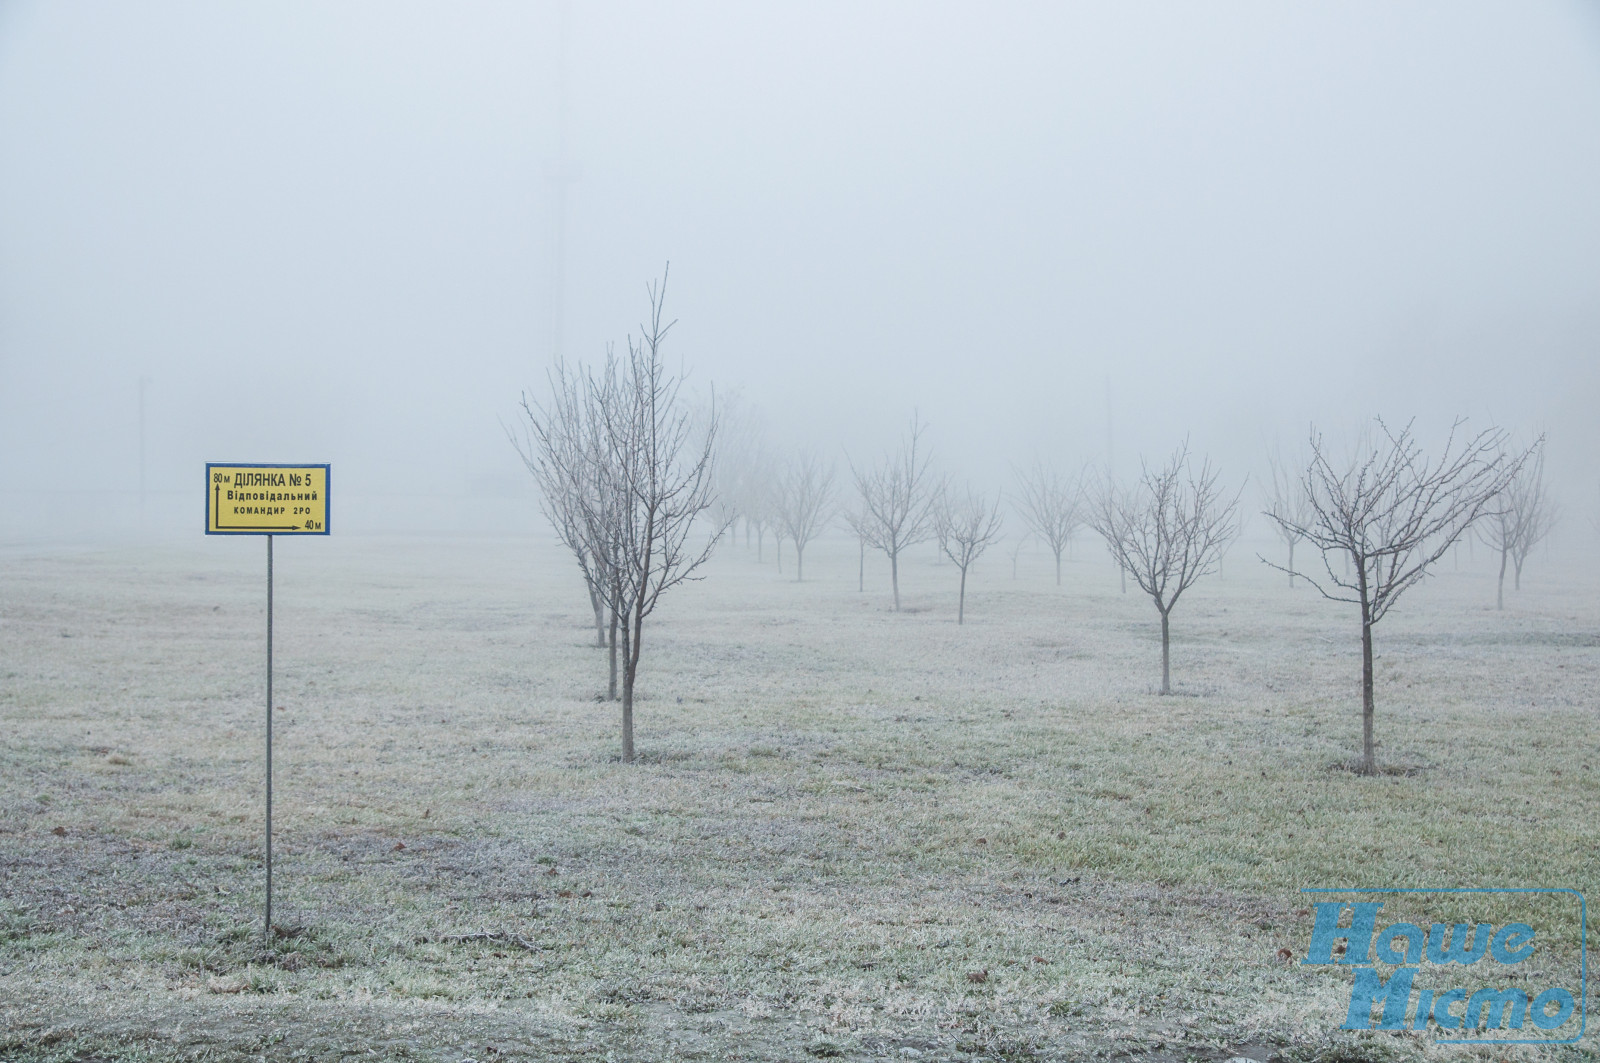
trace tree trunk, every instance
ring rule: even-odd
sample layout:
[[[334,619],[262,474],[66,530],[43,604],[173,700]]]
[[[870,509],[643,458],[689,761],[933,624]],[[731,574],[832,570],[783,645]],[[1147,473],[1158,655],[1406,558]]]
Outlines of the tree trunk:
[[[1509,551],[1503,547],[1501,551],[1501,555],[1499,573],[1497,587],[1497,610],[1503,609],[1503,585],[1506,572]]]
[[[1126,570],[1119,566],[1119,572],[1121,579],[1121,590],[1123,594],[1127,594],[1126,577]]]
[[[1060,548],[1055,549],[1055,566],[1056,584],[1059,588],[1061,584],[1061,569],[1062,561]]]
[[[1294,587],[1294,554],[1295,542],[1291,540],[1288,547],[1289,553],[1289,585],[1291,589]]]
[[[797,560],[796,558],[797,578],[796,582],[803,582],[803,549],[797,542],[796,547]]]
[[[615,701],[618,697],[618,634],[619,620],[616,612],[613,608],[610,619],[609,648],[609,671],[608,700]]]
[[[603,601],[596,584],[592,581],[586,580],[594,613],[596,633],[596,646],[600,648],[606,648],[606,613]]]
[[[633,706],[634,689],[637,667],[637,652],[633,630],[632,617],[622,627],[623,643],[622,737],[622,761],[630,762],[634,761]]]
[[[1520,579],[1521,569],[1525,560],[1526,552],[1520,556],[1513,556],[1512,560],[1514,573],[1514,590],[1520,591]]]
[[[864,567],[865,545],[864,539],[858,539],[859,555],[858,566],[858,593],[864,593]]]
[[[757,527],[758,564],[764,560],[763,554],[764,552],[764,528]]]
[[[1363,666],[1362,689],[1363,702],[1362,719],[1362,755],[1358,770],[1362,774],[1371,775],[1376,773],[1373,730],[1374,724],[1374,667],[1372,641],[1372,626],[1369,620],[1369,606],[1363,601],[1362,606],[1362,654]]]
[[[781,544],[782,540],[781,536],[775,535],[775,550],[777,561],[777,569],[779,574],[782,575],[782,557]]]
[[[1162,657],[1162,683],[1160,694],[1165,695],[1171,695],[1170,676],[1170,646],[1169,611],[1161,611]]]
[[[960,592],[958,602],[958,625],[964,624],[964,604],[965,582],[967,571],[964,565],[961,570],[960,583]]]
[[[894,604],[895,611],[900,611],[900,598],[898,588],[898,580],[897,553],[890,553],[891,566],[891,570]]]

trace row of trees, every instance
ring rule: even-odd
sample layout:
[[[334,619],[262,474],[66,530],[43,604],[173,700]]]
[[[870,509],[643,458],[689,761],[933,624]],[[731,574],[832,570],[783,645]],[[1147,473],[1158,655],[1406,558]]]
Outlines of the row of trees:
[[[761,550],[768,532],[795,545],[796,578],[803,578],[803,553],[838,512],[857,537],[862,564],[869,545],[889,559],[895,607],[900,610],[899,562],[904,550],[931,539],[960,572],[958,623],[962,622],[969,568],[1001,536],[1000,500],[936,474],[918,417],[896,448],[874,464],[849,463],[856,498],[842,510],[836,496],[834,466],[807,452],[775,465],[764,458],[757,435],[735,422],[731,451],[715,401],[693,414],[682,399],[683,376],[667,370],[660,349],[672,325],[662,320],[666,278],[648,288],[651,315],[622,357],[609,348],[601,365],[553,365],[546,399],[523,397],[520,429],[509,434],[538,485],[545,514],[580,566],[593,611],[597,643],[608,649],[610,695],[622,702],[622,759],[633,760],[633,700],[646,620],[667,590],[696,576],[718,541],[741,519]],[[1396,432],[1380,420],[1347,461],[1335,460],[1320,433],[1311,429],[1308,459],[1290,464],[1273,457],[1263,510],[1288,546],[1287,564],[1260,560],[1360,611],[1363,735],[1359,771],[1374,772],[1373,629],[1440,558],[1470,532],[1499,552],[1501,595],[1508,565],[1518,586],[1528,552],[1547,535],[1557,515],[1543,485],[1542,439],[1519,451],[1499,428],[1462,438],[1458,421],[1436,460],[1427,458],[1408,425]],[[1021,472],[1015,505],[1030,533],[1049,546],[1059,567],[1077,529],[1087,524],[1103,539],[1121,574],[1152,600],[1160,617],[1163,695],[1171,692],[1170,627],[1172,612],[1187,590],[1219,567],[1226,548],[1238,534],[1241,488],[1229,494],[1208,459],[1192,460],[1185,443],[1160,467],[1145,465],[1136,481],[1067,479],[1042,461]],[[1301,567],[1294,553],[1301,542],[1315,548],[1321,569]]]
[[[1406,591],[1423,580],[1429,568],[1471,531],[1501,555],[1497,604],[1503,605],[1503,581],[1509,563],[1517,586],[1527,554],[1547,535],[1557,516],[1544,488],[1542,438],[1526,448],[1513,448],[1506,433],[1493,427],[1464,440],[1456,423],[1437,459],[1427,459],[1409,424],[1395,432],[1380,419],[1349,460],[1336,461],[1320,431],[1310,431],[1308,459],[1291,467],[1274,458],[1263,510],[1288,547],[1287,565],[1260,559],[1294,579],[1303,578],[1330,600],[1355,605],[1359,612],[1362,662],[1362,749],[1357,770],[1375,772],[1373,630]],[[1226,548],[1238,533],[1241,490],[1229,494],[1209,460],[1192,461],[1185,443],[1160,467],[1145,466],[1133,484],[1068,482],[1039,462],[1021,480],[1018,506],[1030,531],[1050,547],[1058,563],[1076,528],[1085,523],[1102,538],[1121,572],[1152,600],[1161,621],[1162,695],[1171,693],[1170,628],[1172,612],[1186,591],[1219,567]],[[899,609],[898,560],[903,549],[932,535],[961,572],[960,622],[968,567],[999,534],[999,506],[969,489],[957,496],[931,473],[920,422],[915,421],[898,451],[867,470],[852,467],[861,504],[845,518],[862,544],[884,551],[890,562],[896,605]],[[1321,570],[1297,566],[1294,547],[1304,541],[1316,550]]]

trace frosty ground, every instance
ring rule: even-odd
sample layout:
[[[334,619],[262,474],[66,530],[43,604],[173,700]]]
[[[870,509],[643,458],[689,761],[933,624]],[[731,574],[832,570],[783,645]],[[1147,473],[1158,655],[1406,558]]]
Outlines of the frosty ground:
[[[25,1060],[330,1059],[1061,1059],[1118,1054],[1147,1059],[1474,1057],[1416,1034],[1340,1035],[1350,976],[1299,964],[1311,930],[1304,887],[1596,885],[1600,579],[1538,568],[1499,613],[1484,558],[1444,564],[1378,631],[1379,778],[1344,770],[1359,744],[1358,634],[1353,613],[1266,569],[1242,546],[1174,612],[1174,697],[1160,697],[1157,616],[1086,543],[1056,588],[1047,556],[987,557],[973,573],[964,627],[955,625],[955,570],[923,555],[901,571],[906,611],[891,612],[886,566],[872,559],[859,594],[854,541],[814,545],[802,585],[735,542],[715,560],[705,581],[673,593],[647,627],[638,720],[641,763],[621,764],[617,721],[575,566],[543,538],[334,538],[280,542],[277,553],[277,938],[261,941],[264,547],[258,540],[208,540],[73,551],[11,548],[0,559],[0,1058]],[[1541,971],[1577,986],[1578,929],[1551,912]],[[1483,1058],[1593,1058],[1579,1048],[1495,1051]],[[1434,897],[1418,919],[1477,918]]]

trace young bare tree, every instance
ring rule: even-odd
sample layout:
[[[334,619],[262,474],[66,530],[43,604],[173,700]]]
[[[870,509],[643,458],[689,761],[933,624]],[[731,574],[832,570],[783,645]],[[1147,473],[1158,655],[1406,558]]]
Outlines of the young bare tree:
[[[1009,552],[1012,570],[1012,581],[1018,580],[1018,565],[1020,554],[1025,546],[1030,540],[1031,536],[1026,535],[1016,538]]]
[[[584,497],[598,489],[585,448],[588,435],[580,376],[569,369],[563,361],[557,361],[547,375],[552,398],[541,404],[524,392],[521,401],[523,420],[519,433],[504,425],[510,441],[538,486],[540,508],[563,544],[573,552],[586,585],[594,615],[597,647],[606,646],[606,613],[602,589],[606,579],[603,557],[595,556],[583,528]]]
[[[764,426],[760,412],[736,392],[717,403],[717,451],[715,457],[715,500],[711,515],[718,524],[730,527],[737,521],[743,521],[747,548],[753,531],[760,525],[764,536],[768,524],[763,493],[767,462]]]
[[[1069,549],[1073,535],[1084,523],[1082,511],[1082,477],[1070,478],[1062,475],[1053,465],[1037,458],[1027,470],[1014,470],[1018,483],[1016,506],[1028,529],[1051,549],[1055,560],[1056,585],[1061,586],[1062,553]]]
[[[858,593],[864,593],[864,562],[867,540],[865,528],[867,518],[864,510],[854,509],[844,509],[841,513],[842,522],[858,540]]]
[[[899,611],[898,562],[904,549],[928,539],[932,532],[931,509],[939,488],[931,469],[931,458],[921,441],[925,428],[914,414],[908,433],[895,453],[887,455],[877,466],[859,469],[851,462],[851,469],[860,500],[860,533],[866,543],[885,552],[890,562],[895,611]]]
[[[1496,511],[1497,501],[1530,455],[1505,452],[1506,433],[1492,427],[1458,443],[1462,420],[1453,425],[1438,460],[1429,461],[1413,436],[1411,422],[1395,433],[1379,418],[1378,431],[1362,443],[1349,461],[1337,464],[1320,433],[1311,428],[1309,463],[1300,480],[1309,504],[1309,518],[1294,529],[1321,554],[1323,573],[1296,571],[1328,599],[1357,605],[1360,609],[1362,661],[1362,752],[1356,769],[1363,774],[1375,773],[1373,629],[1406,591],[1423,580],[1430,566],[1445,554],[1481,518]],[[1336,571],[1332,559],[1339,555],[1350,563]]]
[[[767,533],[776,527],[773,492],[774,463],[766,448],[758,443],[746,458],[738,506],[743,521],[747,548],[751,531],[755,532],[759,563],[764,562],[764,540]],[[781,552],[779,562],[781,568]]]
[[[716,420],[714,411],[698,433],[679,396],[684,378],[667,370],[660,348],[673,323],[663,323],[666,276],[649,286],[650,316],[637,341],[629,337],[627,354],[614,378],[595,388],[615,397],[604,405],[607,474],[613,481],[612,496],[618,500],[612,606],[622,618],[622,701],[623,761],[634,760],[633,711],[644,624],[665,592],[695,576],[729,525],[707,526],[704,541],[690,542],[696,525],[712,508]]]
[[[1273,529],[1284,542],[1288,552],[1287,570],[1290,588],[1294,586],[1294,554],[1296,546],[1304,536],[1296,530],[1310,520],[1310,503],[1299,477],[1298,470],[1285,462],[1279,453],[1275,452],[1268,459],[1270,481],[1263,485],[1264,514],[1271,519]]]
[[[1514,589],[1520,590],[1520,577],[1525,562],[1533,548],[1547,537],[1558,516],[1558,511],[1548,495],[1543,478],[1543,447],[1536,443],[1529,458],[1496,499],[1492,512],[1487,513],[1477,527],[1478,539],[1499,555],[1496,609],[1503,609],[1503,585],[1509,562],[1514,571]]]
[[[835,467],[831,464],[825,466],[815,453],[805,450],[790,460],[780,473],[775,484],[775,506],[778,522],[795,546],[797,582],[803,581],[803,556],[805,547],[821,532],[833,515]]]
[[[572,511],[567,522],[588,559],[604,559],[593,580],[611,615],[614,647],[621,642],[622,759],[634,760],[633,711],[644,624],[666,591],[696,576],[733,517],[706,520],[715,500],[713,487],[717,424],[715,405],[697,418],[681,396],[683,377],[667,370],[660,348],[672,324],[662,322],[666,276],[648,287],[651,314],[637,341],[630,337],[625,358],[609,351],[603,367],[553,377],[554,400],[547,406],[526,405],[532,440],[559,439],[576,423],[583,442],[569,450],[536,447],[533,465],[543,468],[544,451],[572,453],[573,481],[583,486],[562,495]],[[702,544],[694,534],[698,522],[708,534]]]
[[[1202,577],[1213,571],[1225,546],[1237,530],[1238,494],[1228,497],[1219,486],[1219,475],[1206,459],[1197,471],[1191,470],[1187,442],[1179,447],[1161,470],[1144,465],[1140,480],[1130,489],[1120,489],[1108,479],[1096,493],[1088,519],[1091,527],[1105,540],[1118,565],[1154,601],[1161,620],[1162,658],[1161,695],[1170,694],[1170,614],[1184,592]]]
[[[959,497],[955,497],[947,490],[941,491],[933,507],[933,523],[940,550],[958,567],[960,574],[960,589],[958,601],[958,625],[964,623],[964,607],[965,589],[969,568],[999,536],[1001,524],[998,497],[992,505],[969,485]]]
[[[595,614],[598,645],[608,649],[608,699],[617,701],[619,680],[618,638],[620,619],[614,603],[617,540],[614,533],[619,502],[608,467],[605,434],[605,408],[615,397],[596,381],[611,381],[615,376],[615,352],[608,345],[605,370],[598,379],[581,367],[572,368],[559,361],[548,374],[552,397],[542,404],[524,394],[522,404],[524,422],[521,435],[506,431],[541,489],[541,507],[562,541],[573,551],[583,573]]]

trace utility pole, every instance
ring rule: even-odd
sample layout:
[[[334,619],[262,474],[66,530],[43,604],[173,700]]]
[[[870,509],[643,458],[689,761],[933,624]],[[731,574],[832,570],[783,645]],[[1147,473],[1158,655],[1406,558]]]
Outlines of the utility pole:
[[[149,378],[141,375],[138,380],[138,407],[139,519],[141,531],[145,523],[146,488],[146,394]]]

